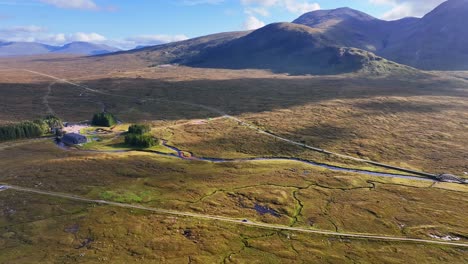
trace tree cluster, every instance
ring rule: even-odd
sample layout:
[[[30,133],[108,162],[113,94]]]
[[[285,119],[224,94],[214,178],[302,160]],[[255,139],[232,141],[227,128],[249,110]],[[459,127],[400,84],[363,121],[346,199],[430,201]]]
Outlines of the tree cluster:
[[[141,124],[137,124],[135,125],[131,125],[129,128],[127,135],[125,137],[125,144],[135,147],[142,148],[148,148],[156,145],[159,144],[159,140],[154,138],[149,132],[151,131],[151,127],[148,125]]]
[[[136,134],[141,135],[148,133],[151,131],[151,127],[149,125],[145,124],[133,124],[135,125],[131,125],[128,130],[128,133],[132,134]]]
[[[94,115],[92,121],[92,125],[94,126],[111,127],[117,124],[117,120],[113,114],[107,112],[103,112]]]
[[[16,140],[20,139],[40,137],[50,132],[50,128],[48,124],[43,120],[37,120],[33,121],[27,121],[15,124],[11,124],[3,126],[0,126],[0,141]]]
[[[63,123],[61,119],[56,116],[52,115],[47,115],[43,120],[49,127],[51,130],[56,129],[62,129],[63,127]]]

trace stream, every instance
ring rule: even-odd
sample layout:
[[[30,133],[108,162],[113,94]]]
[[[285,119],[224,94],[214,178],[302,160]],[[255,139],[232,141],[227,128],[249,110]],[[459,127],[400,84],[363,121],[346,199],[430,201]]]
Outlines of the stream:
[[[293,161],[309,165],[310,166],[318,167],[333,171],[343,172],[347,172],[380,177],[385,177],[406,179],[435,182],[438,180],[433,179],[401,174],[379,172],[364,170],[348,168],[330,165],[297,158],[287,157],[269,157],[247,158],[228,159],[207,157],[198,157],[189,152],[180,149],[174,146],[168,145],[167,141],[162,141],[163,146],[177,152],[175,153],[166,153],[158,151],[148,150],[110,150],[106,151],[96,150],[76,150],[82,152],[105,153],[123,153],[136,151],[156,154],[162,156],[173,157],[185,160],[196,161],[201,161],[217,163],[240,162],[263,161]],[[62,143],[56,141],[56,144],[62,149],[69,150],[73,150]],[[186,155],[187,152],[191,155]]]

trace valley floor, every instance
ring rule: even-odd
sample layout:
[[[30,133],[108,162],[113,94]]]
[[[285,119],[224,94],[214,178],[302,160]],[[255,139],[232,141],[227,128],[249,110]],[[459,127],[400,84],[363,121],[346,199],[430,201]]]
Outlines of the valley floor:
[[[346,171],[336,171],[287,160],[261,160],[224,162],[220,163],[194,159],[178,159],[177,155],[230,159],[250,159],[260,157],[292,157],[337,166],[392,174],[397,172],[357,161],[324,154],[268,136],[228,118],[225,114],[247,122],[262,130],[309,145],[363,159],[369,159],[432,174],[450,173],[463,177],[468,173],[468,111],[466,82],[456,74],[435,73],[404,79],[392,76],[372,78],[354,75],[321,77],[276,75],[260,71],[236,71],[186,68],[140,68],[134,63],[132,70],[97,70],[94,76],[75,67],[69,62],[57,62],[43,72],[40,61],[10,64],[0,72],[0,120],[5,123],[41,117],[52,112],[69,121],[76,122],[89,119],[104,108],[126,123],[151,122],[153,135],[182,150],[158,147],[152,150],[176,155],[166,156],[126,149],[121,133],[127,129],[125,123],[115,128],[112,134],[100,136],[100,140],[80,147],[80,151],[59,148],[49,139],[0,143],[0,183],[21,188],[0,189],[0,263],[96,263],[100,262],[129,263],[135,262],[162,263],[402,263],[462,263],[468,258],[467,199],[468,185],[411,179],[382,177]],[[214,216],[233,220],[233,222],[193,217],[201,215]],[[377,237],[411,238],[415,241],[391,241]],[[164,210],[180,212],[187,215],[167,215]],[[113,203],[128,204],[130,208],[115,207]],[[82,197],[83,201],[69,199],[69,195]],[[310,234],[300,230],[318,231],[322,234]],[[47,192],[66,196],[46,196]],[[343,234],[362,234],[359,238]],[[449,244],[430,244],[425,240]]]

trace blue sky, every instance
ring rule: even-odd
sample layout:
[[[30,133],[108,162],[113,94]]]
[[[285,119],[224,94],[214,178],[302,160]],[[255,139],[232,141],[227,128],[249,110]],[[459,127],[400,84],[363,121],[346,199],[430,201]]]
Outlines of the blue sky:
[[[58,45],[73,41],[86,41],[109,44],[123,48],[132,48],[137,45],[157,44],[220,32],[254,29],[273,22],[292,21],[304,12],[320,9],[330,9],[345,6],[360,10],[382,19],[396,19],[407,16],[422,16],[444,0],[131,0],[8,0],[0,0],[0,40],[11,41],[35,41]]]

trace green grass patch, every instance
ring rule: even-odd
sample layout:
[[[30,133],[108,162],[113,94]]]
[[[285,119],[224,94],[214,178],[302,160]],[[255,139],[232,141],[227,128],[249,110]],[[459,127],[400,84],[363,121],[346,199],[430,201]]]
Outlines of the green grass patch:
[[[104,200],[114,201],[122,203],[138,203],[147,202],[151,200],[151,192],[147,191],[139,192],[137,193],[129,191],[105,191],[100,194],[100,198]]]

